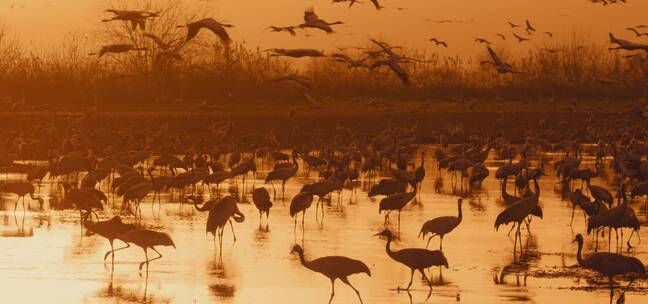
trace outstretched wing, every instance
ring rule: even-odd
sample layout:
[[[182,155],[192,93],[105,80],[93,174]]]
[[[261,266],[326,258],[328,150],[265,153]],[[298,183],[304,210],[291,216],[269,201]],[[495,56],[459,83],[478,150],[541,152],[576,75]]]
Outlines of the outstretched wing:
[[[497,55],[491,48],[487,46],[487,49],[492,59],[496,66],[497,65],[502,65],[503,63]]]

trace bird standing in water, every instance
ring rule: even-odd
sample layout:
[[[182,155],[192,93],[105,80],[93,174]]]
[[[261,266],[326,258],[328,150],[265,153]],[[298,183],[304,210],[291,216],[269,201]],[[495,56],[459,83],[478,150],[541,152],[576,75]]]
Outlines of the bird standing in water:
[[[351,287],[356,292],[361,304],[363,302],[359,292],[348,280],[348,276],[361,273],[365,273],[371,277],[371,273],[367,265],[360,261],[342,256],[329,256],[323,257],[310,261],[305,260],[303,248],[299,245],[294,245],[292,249],[291,253],[297,253],[299,257],[301,264],[305,267],[313,271],[318,272],[329,278],[331,282],[331,295],[329,300],[329,304],[331,303],[335,294],[334,284],[336,279],[340,279],[344,283]]]
[[[105,221],[93,222],[85,222],[85,226],[88,231],[92,233],[95,233],[103,237],[107,238],[111,246],[111,250],[106,253],[104,257],[104,261],[107,259],[108,255],[112,254],[112,261],[114,264],[114,252],[125,249],[131,247],[127,242],[125,246],[114,250],[114,240],[120,238],[118,237],[132,230],[136,229],[136,226],[132,224],[124,224],[119,216],[115,216],[109,220]]]
[[[435,218],[426,222],[422,227],[419,234],[419,237],[425,237],[429,233],[431,234],[425,247],[428,248],[429,244],[431,240],[434,236],[440,236],[440,245],[439,249],[442,250],[442,244],[444,235],[449,233],[455,229],[462,221],[462,199],[458,199],[457,203],[458,207],[458,216],[444,216]]]
[[[613,277],[618,275],[629,274],[633,274],[642,276],[646,274],[646,270],[644,265],[639,259],[622,255],[621,254],[605,252],[597,252],[585,258],[582,257],[583,237],[581,234],[577,234],[574,242],[578,243],[577,259],[578,263],[581,267],[593,270],[607,277],[610,283],[610,303],[612,303],[614,293],[613,284]],[[634,279],[632,279],[626,289],[632,284]]]
[[[168,234],[146,229],[134,229],[119,236],[119,239],[125,242],[134,244],[142,248],[145,253],[146,260],[139,264],[139,268],[140,272],[145,263],[147,266],[147,274],[148,272],[148,266],[151,261],[162,258],[162,254],[155,249],[155,246],[172,246],[176,248],[175,244]],[[149,248],[156,252],[159,256],[150,260],[148,257],[148,248]]]
[[[427,277],[425,270],[433,266],[444,266],[448,269],[448,262],[442,251],[438,250],[431,251],[426,249],[414,248],[408,248],[396,251],[392,251],[390,247],[393,236],[392,232],[386,229],[375,235],[378,236],[383,236],[387,238],[386,251],[389,257],[398,262],[410,268],[411,272],[410,282],[405,290],[409,290],[412,284],[414,272],[418,270],[427,282],[431,291],[432,289],[432,282]]]

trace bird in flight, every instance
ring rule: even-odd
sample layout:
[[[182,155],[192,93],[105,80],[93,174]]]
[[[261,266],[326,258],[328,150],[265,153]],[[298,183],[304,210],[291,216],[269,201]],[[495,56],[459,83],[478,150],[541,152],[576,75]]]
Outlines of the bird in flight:
[[[487,45],[487,49],[489,54],[492,59],[492,61],[484,61],[480,63],[485,64],[493,64],[497,72],[501,74],[512,73],[512,74],[521,72],[516,71],[511,65],[501,60],[493,50],[488,46]]]
[[[164,40],[157,36],[151,33],[144,33],[143,36],[150,39],[154,41],[157,46],[161,49],[166,50],[170,49],[175,41],[176,40],[169,42],[165,42]]]
[[[147,50],[146,48],[138,47],[135,46],[131,44],[112,44],[104,46],[97,52],[95,53],[91,53],[88,55],[98,55],[98,58],[100,58],[106,54],[109,53],[115,53],[115,54],[138,50],[143,51]]]
[[[536,32],[536,30],[531,24],[529,20],[526,20],[526,29],[527,33],[531,35],[531,34]]]
[[[519,25],[511,22],[509,21],[507,21],[507,22],[511,28],[515,28],[520,26]]]
[[[312,28],[319,29],[329,34],[334,32],[331,25],[335,25],[344,24],[342,21],[338,21],[330,23],[319,18],[312,7],[305,10],[304,15],[304,23],[300,24],[298,28]]]
[[[145,30],[146,20],[152,18],[158,17],[160,14],[156,13],[144,11],[124,10],[108,9],[105,11],[114,14],[113,18],[107,19],[103,19],[102,22],[108,22],[118,20],[130,22],[133,30],[135,30],[139,27],[141,30]]]
[[[485,39],[481,38],[475,38],[475,40],[474,41],[478,43],[488,44],[488,45],[492,44],[491,42]]]
[[[648,44],[643,44],[632,42],[627,40],[621,39],[616,38],[612,33],[609,33],[609,38],[610,36],[611,43],[619,45],[617,47],[613,48],[609,48],[609,50],[620,50],[620,49],[633,51],[634,50],[642,50],[648,53]]]
[[[231,41],[230,37],[225,28],[230,28],[234,27],[234,25],[221,23],[212,18],[206,18],[193,22],[189,23],[185,25],[181,25],[177,26],[178,28],[187,27],[188,31],[186,41],[189,41],[196,37],[201,29],[205,28],[211,31],[219,37],[221,41],[224,45],[229,45]]]
[[[506,40],[506,36],[505,35],[501,33],[498,33],[494,35],[497,36],[501,38],[502,40]]]
[[[311,49],[286,49],[274,48],[266,50],[272,52],[271,57],[280,56],[291,57],[295,58],[308,57],[323,57],[325,56],[323,52],[319,50]]]
[[[431,38],[430,41],[435,43],[438,47],[440,45],[446,48],[448,47],[447,43],[443,41],[441,41],[436,38]]]
[[[530,40],[531,39],[525,38],[520,36],[515,33],[513,33],[513,36],[519,41],[517,42],[522,42]]]
[[[553,38],[553,33],[551,32],[547,31],[543,33],[549,37],[549,38]]]
[[[313,88],[309,81],[311,81],[306,77],[295,74],[290,74],[288,75],[279,77],[274,79],[273,81],[277,82],[288,81],[294,82],[304,87],[309,90],[312,90]]]
[[[644,36],[648,36],[648,33],[642,33],[640,32],[635,28],[630,27],[625,30],[627,30],[633,32],[637,37]]]
[[[369,65],[365,62],[367,58],[366,57],[357,59],[354,59],[347,55],[342,53],[335,53],[330,55],[330,57],[334,58],[334,61],[339,62],[346,63],[349,68],[359,68],[361,67],[366,68],[370,68],[370,65]]]
[[[269,26],[268,29],[270,29],[271,32],[287,32],[294,36],[296,35],[296,30],[295,32],[296,27],[294,26],[282,26],[284,27],[276,26]]]

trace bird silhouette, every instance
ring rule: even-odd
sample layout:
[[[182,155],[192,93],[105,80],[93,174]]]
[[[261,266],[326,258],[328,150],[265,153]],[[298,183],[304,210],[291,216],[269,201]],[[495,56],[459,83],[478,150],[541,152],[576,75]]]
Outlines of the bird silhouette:
[[[299,257],[301,264],[312,271],[320,273],[330,279],[331,283],[331,295],[329,300],[329,304],[331,303],[335,294],[335,280],[339,279],[354,290],[362,304],[363,302],[359,292],[348,280],[348,276],[355,274],[365,273],[369,276],[371,276],[371,272],[367,266],[361,261],[342,256],[327,256],[308,261],[304,258],[304,249],[299,245],[294,245],[292,249],[291,253],[297,253]]]
[[[269,26],[268,29],[270,29],[271,32],[288,32],[290,35],[295,36],[296,36],[296,32],[295,30],[299,27],[293,26]]]
[[[402,192],[394,194],[382,199],[379,204],[379,213],[385,210],[385,220],[384,225],[387,225],[388,220],[390,212],[396,210],[398,211],[398,226],[400,229],[400,214],[402,209],[415,197],[417,192],[415,187],[412,192]]]
[[[100,198],[91,192],[84,189],[77,189],[79,188],[69,189],[69,185],[64,184],[65,195],[65,199],[71,201],[77,208],[79,210],[81,223],[87,220],[92,213],[98,220],[98,216],[93,209],[104,210],[103,205]],[[82,211],[86,212],[85,216],[83,216]]]
[[[136,215],[138,211],[141,213],[140,204],[144,199],[153,189],[153,183],[149,182],[143,182],[134,185],[127,190],[123,196],[122,209],[126,208],[130,202],[135,202],[136,206]]]
[[[637,258],[625,256],[619,254],[606,252],[597,252],[583,259],[582,252],[583,244],[584,240],[582,234],[577,234],[573,242],[578,242],[577,260],[579,265],[584,268],[593,270],[606,277],[607,277],[610,282],[610,302],[611,304],[614,293],[613,288],[613,279],[615,276],[629,274],[638,275],[642,276],[646,274],[646,269],[642,262]],[[633,280],[629,283],[632,284]]]
[[[648,53],[648,44],[643,44],[632,42],[627,40],[621,39],[616,38],[612,33],[609,33],[609,38],[610,36],[611,43],[619,45],[617,47],[613,48],[608,48],[611,50],[618,50],[620,49],[633,51],[634,50],[642,50]]]
[[[98,58],[102,58],[105,54],[112,53],[116,54],[129,52],[132,51],[146,51],[147,49],[143,47],[136,47],[135,45],[129,44],[112,44],[104,46],[97,52],[95,53],[91,53],[88,55],[98,55]]]
[[[225,225],[229,222],[231,227],[234,242],[236,242],[236,237],[231,219],[232,217],[237,223],[241,223],[245,220],[245,216],[239,209],[235,198],[231,196],[226,196],[217,200],[211,200],[204,203],[202,207],[198,207],[198,202],[194,201],[195,208],[200,211],[209,211],[205,229],[206,233],[212,233],[215,241],[218,236],[220,253],[222,251],[222,245],[224,229]]]
[[[226,28],[230,28],[235,27],[230,24],[226,24],[219,22],[212,18],[206,18],[197,21],[191,22],[185,25],[181,25],[177,26],[178,28],[187,27],[187,32],[186,41],[189,41],[196,37],[200,30],[204,28],[209,30],[219,37],[222,44],[226,46],[231,43],[231,38],[227,32]]]
[[[393,238],[393,233],[389,230],[386,229],[375,235],[378,236],[383,236],[387,238],[386,251],[389,257],[398,262],[410,268],[411,272],[410,282],[405,290],[409,290],[412,284],[414,273],[415,271],[419,271],[428,284],[431,291],[432,289],[432,284],[425,273],[425,269],[435,266],[444,266],[448,269],[448,262],[442,251],[438,250],[431,251],[426,249],[412,248],[403,249],[393,252],[390,246]]]
[[[270,199],[270,195],[266,188],[262,187],[261,188],[257,188],[253,190],[252,198],[254,204],[259,211],[259,217],[261,222],[262,215],[265,213],[267,218],[269,218],[270,209],[273,205]]]
[[[310,28],[319,29],[329,34],[334,32],[331,25],[335,25],[344,24],[342,21],[338,21],[330,23],[319,18],[319,17],[315,12],[312,7],[306,9],[304,13],[304,22],[297,27],[302,28]]]
[[[494,65],[497,72],[501,74],[512,73],[521,73],[516,70],[509,64],[501,60],[497,55],[491,48],[487,46],[487,48],[488,52],[492,59],[492,63],[487,61],[481,63],[489,63]]]
[[[536,30],[531,24],[529,20],[526,20],[526,26],[525,31],[526,29],[527,33],[531,35],[532,34],[536,32]]]
[[[639,32],[636,28],[628,27],[630,28],[626,28],[626,30],[633,32],[637,37],[643,36],[645,36],[643,35],[648,36],[648,33],[643,33]]]
[[[481,43],[489,45],[492,44],[491,42],[486,39],[482,38],[475,38],[474,42]]]
[[[269,55],[272,57],[280,57],[280,56],[297,58],[308,57],[325,57],[324,53],[320,50],[310,49],[291,49],[274,48],[265,50],[268,51],[273,52]]]
[[[520,224],[524,221],[537,210],[539,209],[538,202],[540,194],[540,189],[535,176],[533,180],[536,187],[536,192],[531,196],[518,201],[506,207],[497,217],[495,223],[495,229],[497,230],[500,225],[511,223],[517,224],[516,237],[516,242],[520,233]],[[538,217],[542,218],[543,216],[541,208]]]
[[[275,78],[273,81],[278,82],[288,81],[296,83],[300,85],[309,90],[313,90],[313,86],[310,83],[310,82],[309,78],[300,75],[294,74],[291,74],[287,75]]]
[[[438,47],[440,45],[446,48],[448,47],[448,44],[446,42],[438,40],[437,38],[433,38],[429,39],[430,41],[435,43]]]
[[[377,61],[371,65],[371,69],[381,66],[385,66],[389,67],[392,72],[396,75],[405,86],[409,86],[411,83],[409,76],[406,70],[399,64],[399,59],[390,57],[386,59]]]
[[[109,220],[94,222],[89,221],[85,222],[85,226],[87,230],[91,232],[99,235],[105,238],[109,241],[111,248],[104,256],[104,262],[108,256],[112,254],[112,259],[114,263],[114,252],[125,249],[131,247],[127,242],[125,246],[114,250],[114,240],[119,238],[122,235],[128,232],[137,228],[134,224],[124,224],[119,216],[115,216]]]
[[[134,244],[144,250],[146,260],[139,264],[139,268],[140,272],[145,263],[147,266],[147,274],[149,263],[152,261],[162,258],[162,254],[156,250],[155,246],[172,246],[176,248],[175,244],[168,234],[147,229],[133,229],[117,237],[124,242]],[[148,257],[148,248],[156,252],[159,256],[150,260]]]
[[[276,196],[276,191],[272,182],[276,180],[281,180],[282,184],[282,197],[285,193],[285,185],[287,181],[294,176],[295,176],[299,168],[297,160],[298,156],[296,153],[293,153],[292,160],[293,164],[291,166],[283,168],[279,168],[275,169],[268,173],[265,179],[265,183],[271,183],[273,188],[274,195]]]
[[[440,245],[439,249],[442,250],[442,245],[443,239],[445,235],[451,232],[461,223],[462,219],[462,199],[458,199],[457,203],[458,207],[458,216],[444,216],[435,218],[431,220],[426,221],[422,226],[420,231],[419,236],[425,238],[429,232],[431,234],[426,245],[427,249],[431,240],[435,236],[440,236]]]
[[[513,35],[518,41],[519,42],[529,41],[531,39],[525,38],[520,36],[515,33],[513,33]]]
[[[307,192],[300,192],[292,198],[289,209],[291,217],[294,217],[294,229],[296,232],[297,219],[296,215],[300,212],[302,212],[302,230],[304,226],[305,211],[312,205],[313,197],[313,193]]]
[[[0,193],[10,193],[15,194],[18,196],[15,203],[14,211],[16,211],[18,203],[22,197],[23,201],[23,210],[26,210],[25,201],[25,196],[29,194],[30,198],[39,202],[40,209],[43,209],[44,200],[41,198],[35,195],[36,188],[31,183],[18,181],[19,182],[5,182],[0,185]]]

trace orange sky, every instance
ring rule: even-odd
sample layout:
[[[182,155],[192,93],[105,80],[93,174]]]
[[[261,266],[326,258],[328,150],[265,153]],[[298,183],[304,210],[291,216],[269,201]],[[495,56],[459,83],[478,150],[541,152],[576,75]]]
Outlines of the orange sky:
[[[540,32],[551,31],[555,33],[554,40],[560,40],[576,31],[591,34],[593,41],[606,42],[608,31],[613,31],[623,37],[648,43],[648,37],[635,38],[625,27],[648,23],[648,0],[628,0],[627,4],[604,6],[581,0],[382,0],[385,9],[376,12],[369,4],[360,4],[349,10],[345,4],[332,4],[327,0],[181,0],[188,5],[195,3],[209,8],[205,14],[236,25],[230,35],[236,40],[244,40],[252,46],[271,47],[302,47],[330,49],[334,46],[364,45],[367,37],[378,37],[397,44],[425,48],[430,52],[439,51],[445,54],[467,56],[476,54],[482,49],[472,41],[476,37],[484,37],[500,45],[512,44],[511,31],[505,20],[521,23],[528,18]],[[25,46],[37,49],[50,48],[71,32],[86,33],[95,28],[103,15],[102,10],[111,7],[111,3],[134,3],[139,1],[85,0],[4,0],[0,2],[0,22],[20,36]],[[320,18],[329,21],[343,20],[349,25],[337,27],[338,33],[328,35],[322,32],[311,31],[312,37],[292,37],[284,33],[277,34],[264,31],[265,26],[297,24],[302,21],[303,9],[314,6]],[[436,37],[449,43],[450,47],[446,50],[435,47],[427,40],[431,37]],[[551,41],[538,35],[526,47],[541,46]],[[510,38],[505,42],[494,36],[498,32],[506,34]],[[436,23],[440,19],[463,20],[447,24]]]

